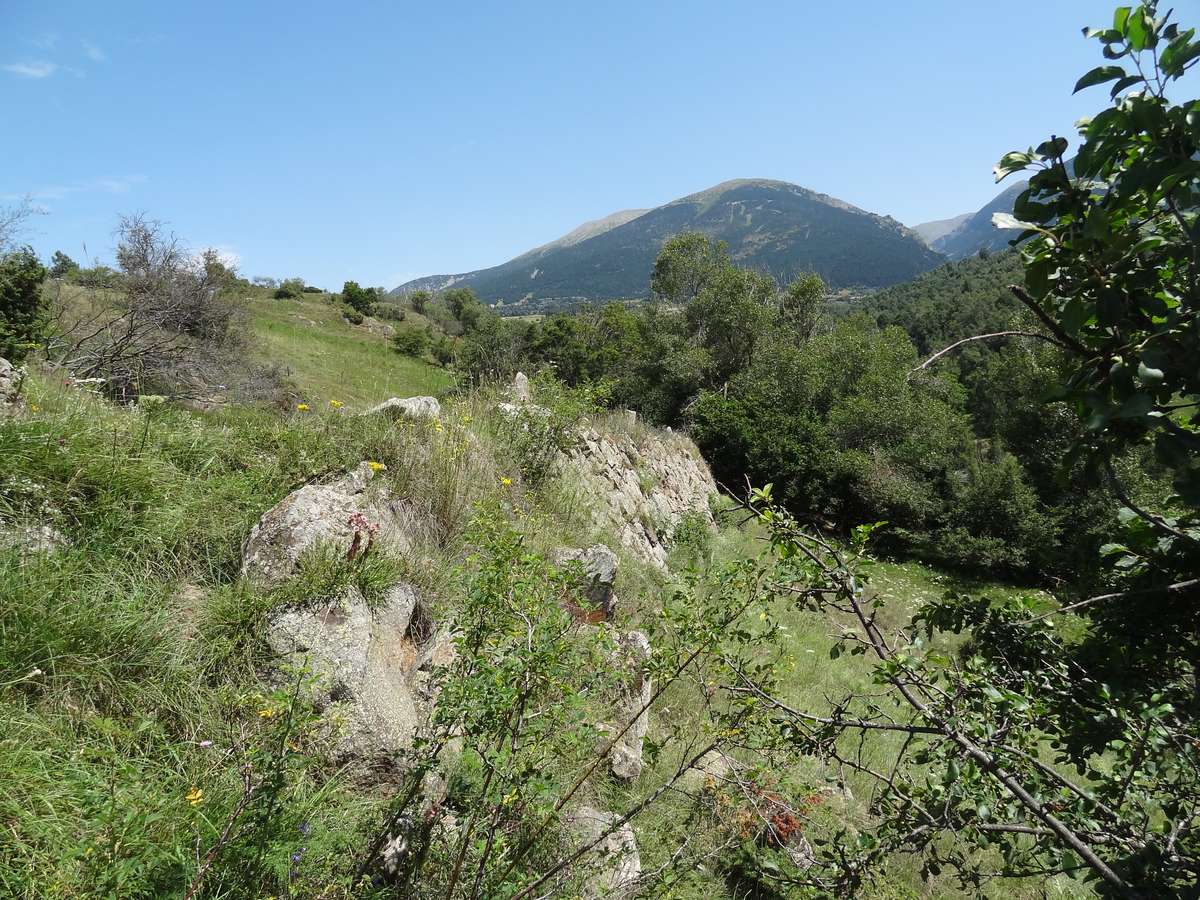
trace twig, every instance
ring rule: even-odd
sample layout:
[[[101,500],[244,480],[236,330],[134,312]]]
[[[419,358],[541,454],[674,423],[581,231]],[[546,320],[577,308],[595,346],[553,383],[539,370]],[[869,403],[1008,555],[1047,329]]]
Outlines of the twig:
[[[926,369],[939,359],[955,350],[961,346],[972,342],[1004,337],[1025,337],[1037,339],[1050,343],[1063,349],[1071,349],[1060,341],[1050,336],[1037,332],[1018,330],[1008,330],[999,332],[977,335],[960,340],[944,348],[931,356],[922,363],[908,372],[908,379],[917,372]]]

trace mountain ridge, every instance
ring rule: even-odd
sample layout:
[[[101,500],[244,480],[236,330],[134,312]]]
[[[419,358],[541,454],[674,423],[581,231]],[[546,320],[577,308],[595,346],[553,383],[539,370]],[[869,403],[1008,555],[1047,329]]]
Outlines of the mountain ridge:
[[[766,272],[785,283],[805,271],[817,271],[832,287],[881,287],[908,279],[945,261],[928,247],[918,234],[893,218],[864,210],[837,198],[788,182],[772,179],[731,179],[648,210],[626,210],[587,222],[563,236],[494,267],[454,274],[429,276],[404,283],[391,292],[394,296],[418,289],[439,290],[455,285],[470,287],[485,301],[504,305],[544,299],[597,300],[646,296],[653,263],[664,241],[681,231],[698,230],[727,243],[731,257],[740,264]]]

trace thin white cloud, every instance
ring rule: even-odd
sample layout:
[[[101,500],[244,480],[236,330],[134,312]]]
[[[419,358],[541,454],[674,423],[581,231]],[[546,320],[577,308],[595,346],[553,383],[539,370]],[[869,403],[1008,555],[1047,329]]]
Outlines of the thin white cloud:
[[[85,39],[82,43],[86,57],[93,62],[101,63],[107,61],[108,58],[105,52],[97,45]]]
[[[91,193],[126,194],[134,187],[147,181],[146,175],[134,175],[97,177],[89,180],[44,186],[20,195],[34,201],[52,201],[61,200],[71,195]],[[19,195],[2,195],[1,200],[10,201]]]
[[[4,71],[22,78],[41,79],[53,75],[59,68],[57,64],[46,61],[32,61],[7,64],[3,66]]]
[[[29,39],[28,43],[40,49],[45,50],[52,49],[58,42],[61,36],[56,32],[46,32],[34,38]]]

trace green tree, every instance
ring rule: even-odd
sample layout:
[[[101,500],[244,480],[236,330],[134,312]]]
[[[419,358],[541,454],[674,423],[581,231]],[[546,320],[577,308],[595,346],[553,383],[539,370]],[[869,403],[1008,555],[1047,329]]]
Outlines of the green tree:
[[[975,894],[989,875],[1070,874],[1087,879],[1101,897],[1194,898],[1200,879],[1200,662],[1200,530],[1197,514],[1200,325],[1197,321],[1197,232],[1200,215],[1200,100],[1174,104],[1166,93],[1200,57],[1194,30],[1178,28],[1150,2],[1117,9],[1111,27],[1087,32],[1102,41],[1108,63],[1081,77],[1076,89],[1112,82],[1111,106],[1080,124],[1081,143],[1070,165],[1067,140],[1054,136],[1035,150],[1005,155],[997,174],[1035,169],[1014,213],[1025,224],[1025,285],[1014,290],[1062,354],[1065,374],[1054,378],[1060,394],[1072,403],[1086,431],[1075,449],[1117,494],[1128,533],[1104,551],[1118,562],[1108,591],[1050,609],[1032,597],[1011,600],[950,594],[921,604],[910,623],[886,635],[877,607],[839,550],[786,517],[766,489],[753,498],[773,536],[781,572],[809,585],[817,577],[840,585],[809,609],[842,612],[853,625],[835,652],[867,653],[876,660],[875,681],[890,688],[887,700],[857,696],[836,702],[833,716],[816,716],[779,704],[773,708],[793,724],[796,744],[831,762],[878,778],[873,803],[881,822],[856,853],[836,853],[827,882],[853,893],[872,864],[897,851],[919,855],[925,873],[952,871]],[[1151,509],[1133,500],[1120,469],[1129,454],[1151,447],[1173,476],[1177,494]],[[964,514],[975,518],[1008,503],[1005,519],[1026,518],[1011,466],[1002,456],[981,478]],[[904,736],[899,751],[883,762],[851,748],[880,731]]]
[[[426,308],[432,298],[429,292],[425,290],[416,290],[407,295],[407,302],[414,312],[424,314]]]
[[[779,296],[779,312],[781,320],[794,331],[798,339],[803,341],[811,337],[820,322],[824,309],[828,289],[820,276],[814,273],[806,273],[793,280]]]
[[[430,336],[426,330],[410,327],[397,330],[391,341],[393,348],[400,354],[411,357],[418,358],[424,355],[430,344]]]
[[[44,329],[42,301],[42,283],[46,276],[46,270],[29,247],[0,256],[0,356],[14,362],[20,362],[33,347],[37,346]]]
[[[71,273],[79,270],[79,265],[67,255],[61,251],[54,252],[48,272],[49,277],[56,278],[61,278],[66,276]]]
[[[667,239],[657,257],[651,279],[651,292],[653,297],[671,305],[684,305],[697,297],[713,276],[729,267],[730,263],[727,248],[723,242],[714,242],[701,232],[686,232]]]
[[[343,303],[361,315],[370,315],[379,298],[373,288],[362,288],[356,281],[346,281],[343,286],[341,297]]]

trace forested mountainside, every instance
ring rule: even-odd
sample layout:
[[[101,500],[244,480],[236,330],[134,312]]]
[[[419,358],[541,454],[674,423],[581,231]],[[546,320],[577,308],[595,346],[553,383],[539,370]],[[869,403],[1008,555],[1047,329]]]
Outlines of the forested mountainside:
[[[908,282],[873,293],[862,300],[861,307],[871,313],[882,326],[894,325],[904,329],[920,353],[931,353],[963,337],[1000,331],[1011,326],[1024,310],[1011,291],[1010,285],[1023,285],[1024,271],[1019,255],[1012,249],[970,257],[938,267]]]
[[[698,231],[727,243],[732,257],[742,266],[767,273],[786,283],[802,272],[816,272],[832,286],[878,287],[903,281],[938,264],[940,258],[914,233],[893,219],[868,213],[836,199],[785,182],[755,179],[727,182],[645,212],[617,225],[613,221],[585,240],[560,240],[493,268],[450,276],[436,276],[402,284],[392,294],[454,286],[469,287],[488,304],[502,301],[506,309],[525,300],[526,307],[548,299],[586,300],[644,297],[655,258],[667,238],[686,231]]]

